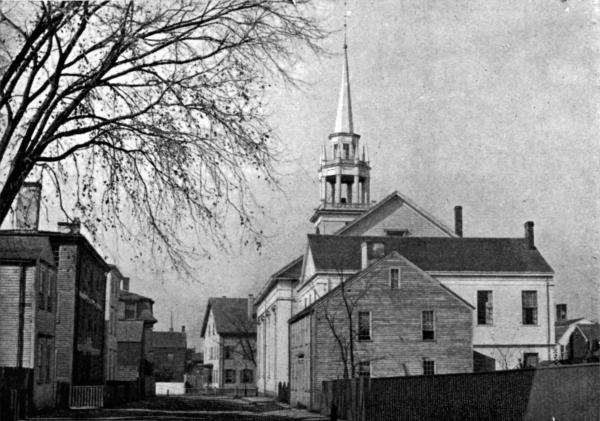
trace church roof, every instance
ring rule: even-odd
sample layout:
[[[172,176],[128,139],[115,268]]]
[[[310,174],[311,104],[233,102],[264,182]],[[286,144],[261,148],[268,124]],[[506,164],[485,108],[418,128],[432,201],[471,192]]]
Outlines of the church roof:
[[[204,337],[210,313],[212,312],[215,323],[216,330],[219,335],[234,335],[239,336],[254,335],[256,332],[256,327],[254,321],[248,318],[248,298],[210,297],[206,309],[201,332],[201,337]]]
[[[336,270],[342,269],[356,271],[361,270],[361,244],[365,241],[384,243],[385,253],[396,251],[423,270],[430,272],[507,272],[520,273],[529,272],[550,274],[554,272],[537,249],[527,249],[525,240],[521,238],[486,238],[410,237],[373,237],[326,235],[318,235],[308,234],[308,241],[316,270]]]
[[[285,280],[296,280],[300,279],[304,255],[302,255],[287,264],[272,275],[270,277],[265,285],[256,298],[255,305],[261,302],[277,284],[278,281]]]

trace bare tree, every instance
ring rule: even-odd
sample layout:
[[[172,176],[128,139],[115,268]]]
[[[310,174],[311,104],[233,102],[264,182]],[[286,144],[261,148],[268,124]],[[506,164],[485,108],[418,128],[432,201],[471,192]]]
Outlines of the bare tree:
[[[252,226],[247,204],[249,174],[269,179],[272,160],[271,132],[264,115],[263,94],[273,74],[294,81],[287,70],[303,47],[319,52],[318,42],[326,35],[312,16],[308,0],[205,0],[131,1],[0,3],[0,125],[0,224],[4,221],[23,182],[33,174],[51,181],[63,211],[69,219],[78,216],[90,231],[119,228],[126,240],[142,237],[156,251],[165,252],[174,264],[183,265],[186,246],[176,235],[178,231],[197,231],[218,243],[222,237],[222,225],[228,209],[236,210],[242,226]],[[72,193],[73,208],[63,205],[67,193]],[[132,221],[137,221],[137,234],[132,227]]]
[[[336,286],[335,291],[327,292],[320,306],[319,315],[325,319],[335,341],[342,365],[344,379],[353,378],[357,378],[357,369],[359,362],[356,353],[356,341],[359,335],[358,324],[355,320],[357,316],[356,310],[360,302],[367,294],[370,288],[370,283],[360,279],[354,280],[344,274],[344,268],[340,265],[336,265],[339,279],[339,286]],[[349,284],[349,279],[354,286],[351,288]]]

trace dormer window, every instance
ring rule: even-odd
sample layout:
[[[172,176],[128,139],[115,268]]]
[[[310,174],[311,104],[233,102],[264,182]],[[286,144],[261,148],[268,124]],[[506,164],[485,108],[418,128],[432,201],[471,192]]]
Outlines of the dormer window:
[[[408,237],[410,232],[406,229],[384,229],[385,233],[387,236],[404,237]]]

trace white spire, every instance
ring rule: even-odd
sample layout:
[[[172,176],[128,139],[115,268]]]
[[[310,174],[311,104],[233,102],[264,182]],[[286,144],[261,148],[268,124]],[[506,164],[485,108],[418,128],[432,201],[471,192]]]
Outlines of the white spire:
[[[354,133],[353,126],[352,108],[348,59],[346,35],[346,13],[344,23],[344,62],[342,70],[342,77],[338,102],[338,105],[334,133]]]

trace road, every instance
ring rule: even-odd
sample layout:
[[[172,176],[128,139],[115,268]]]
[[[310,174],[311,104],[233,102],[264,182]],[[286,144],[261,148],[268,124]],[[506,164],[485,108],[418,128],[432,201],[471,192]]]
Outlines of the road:
[[[215,421],[230,421],[234,420],[247,421],[289,421],[290,419],[310,421],[315,420],[324,420],[328,419],[304,410],[286,408],[272,401],[265,399],[235,399],[227,397],[205,396],[184,397],[158,397],[122,405],[112,408],[81,410],[57,410],[36,416],[34,421],[50,421],[84,419],[100,421],[149,420],[169,421],[174,420]]]

